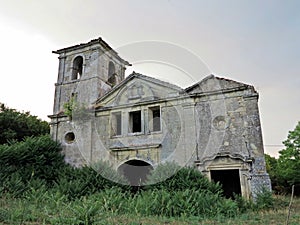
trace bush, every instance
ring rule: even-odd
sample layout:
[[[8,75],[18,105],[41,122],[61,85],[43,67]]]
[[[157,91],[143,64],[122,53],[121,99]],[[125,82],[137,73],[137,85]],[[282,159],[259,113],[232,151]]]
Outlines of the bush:
[[[112,183],[111,182],[111,181],[115,183],[125,185],[129,185],[129,183],[127,179],[121,174],[119,173],[114,169],[112,167],[107,161],[103,161],[101,160],[96,163],[92,164],[91,167],[98,174],[96,175],[102,177],[100,178],[105,178],[106,182]]]
[[[120,175],[108,164],[104,162],[100,161],[92,166],[93,167],[86,166],[79,168],[75,168],[70,166],[66,166],[60,173],[58,181],[55,183],[54,188],[61,193],[62,193],[72,200],[98,192],[102,190],[109,189],[113,187],[119,187],[125,191],[129,190],[129,186],[125,186],[119,183],[115,183],[114,181],[123,181],[120,183],[126,183],[125,178]],[[110,175],[114,180],[108,180],[101,175]]]
[[[272,192],[266,189],[267,188],[262,188],[262,190],[258,193],[257,194],[255,201],[255,209],[259,210],[262,209],[269,209],[274,207],[274,199],[272,195]]]
[[[45,135],[45,134],[49,134],[50,128],[49,124],[45,121],[40,120],[36,116],[32,116],[29,112],[18,112],[17,110],[8,108],[4,104],[0,103],[0,144],[8,143],[12,141],[22,141],[25,137]]]
[[[64,161],[64,157],[61,153],[61,149],[58,143],[54,142],[48,135],[43,136],[26,138],[23,142],[19,142],[8,145],[0,145],[0,177],[1,175],[0,186],[3,191],[13,192],[18,190],[18,192],[22,189],[26,190],[28,188],[25,186],[33,180],[43,180],[46,184],[50,186],[57,182],[60,173],[66,166]]]
[[[123,181],[124,184],[126,180],[122,177],[106,163],[102,162],[99,162],[91,167],[74,168],[71,166],[65,163],[59,144],[51,139],[48,135],[43,136],[26,138],[23,142],[17,142],[10,145],[0,145],[0,175],[0,191],[12,193],[16,196],[19,196],[30,188],[37,188],[39,183],[42,183],[49,188],[53,187],[56,190],[66,195],[69,199],[73,199],[88,195],[107,188],[121,185],[113,182],[102,177],[101,174],[110,175],[116,181]],[[128,187],[123,186],[124,190],[128,189]]]
[[[194,168],[186,167],[181,168],[174,163],[167,163],[165,164],[160,164],[157,168],[153,170],[147,178],[146,184],[151,184],[147,186],[146,185],[145,189],[152,189],[150,190],[158,189],[162,189],[170,191],[183,191],[187,189],[200,190],[210,191],[210,192],[219,194],[223,191],[220,185],[209,181],[201,172]],[[159,181],[162,180],[161,182],[155,183],[155,181]],[[164,180],[163,178],[168,178]]]

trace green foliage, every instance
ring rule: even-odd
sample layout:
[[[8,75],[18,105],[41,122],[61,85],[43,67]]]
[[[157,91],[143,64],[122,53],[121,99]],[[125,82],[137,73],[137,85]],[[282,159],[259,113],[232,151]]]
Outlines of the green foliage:
[[[267,154],[265,154],[266,169],[272,180],[275,178],[276,178],[277,163],[277,159],[276,158],[271,156]]]
[[[179,166],[173,163],[167,163],[159,165],[154,171],[153,169],[147,179],[151,185],[144,187],[147,189],[164,189],[170,191],[180,191],[188,189],[203,190],[209,191],[213,193],[218,193],[218,194],[222,192],[221,186],[218,184],[210,182],[207,178],[196,169],[187,167],[180,168]],[[154,182],[162,180],[164,181],[156,183]],[[168,178],[163,180],[162,178]]]
[[[171,191],[164,189],[159,189],[153,190],[142,191],[139,195],[135,195],[133,198],[129,200],[127,204],[126,209],[137,213],[138,214],[149,216],[152,215],[158,216],[175,217],[180,217],[184,216],[187,217],[196,216],[204,218],[207,217],[212,217],[218,215],[229,216],[233,216],[237,211],[237,207],[235,203],[224,198],[217,194],[214,194],[208,191],[188,189],[179,191]]]
[[[280,180],[290,185],[290,186],[294,184],[300,184],[300,172],[299,174],[300,168],[300,122],[299,122],[294,130],[289,132],[287,139],[283,143],[286,147],[285,149],[280,151],[280,155],[278,161],[278,168],[277,172]]]
[[[99,161],[91,166],[86,166],[79,168],[75,168],[70,166],[66,166],[60,173],[59,178],[55,185],[54,184],[54,189],[63,194],[69,199],[72,200],[77,199],[83,196],[87,196],[98,192],[102,190],[109,189],[116,187],[122,188],[123,191],[127,191],[130,190],[130,186],[126,185],[122,185],[127,183],[126,179],[111,167],[108,163],[103,161]],[[112,179],[106,179],[105,177],[110,178]]]
[[[180,208],[180,203],[175,203],[175,207],[168,207],[172,210],[166,210],[167,206],[163,205],[164,212],[177,210],[183,212],[180,217],[157,216],[163,214],[159,208],[152,208],[156,205],[159,207],[163,204],[158,204],[158,196],[163,196],[161,202],[167,203],[172,201],[166,198],[171,195],[162,191],[159,195],[155,192],[150,191],[141,196],[133,196],[123,192],[120,188],[114,188],[103,190],[91,195],[83,197],[70,201],[62,194],[46,187],[27,190],[25,198],[14,198],[8,195],[3,196],[0,200],[0,224],[68,224],[72,225],[87,224],[138,224],[174,224],[172,225],[192,224],[284,224],[286,219],[286,208],[290,199],[286,197],[282,200],[285,203],[279,207],[276,204],[276,209],[272,210],[268,209],[259,211],[253,208],[243,213],[239,210],[237,211],[237,204],[228,199],[225,201],[219,201],[210,206],[211,211],[206,214],[199,214],[195,216],[190,216],[189,211],[197,212],[196,206],[193,210],[191,205],[189,210],[185,209],[185,203],[182,204],[182,208]],[[297,210],[300,206],[300,199],[295,198],[293,204],[294,212],[292,209],[290,224],[299,224],[299,214]],[[183,201],[185,200],[177,196],[173,198],[173,204],[175,199]],[[181,196],[189,195],[188,191]],[[154,205],[151,201],[156,197]],[[221,214],[223,210],[226,214]]]
[[[43,136],[26,138],[23,142],[18,142],[8,145],[0,145],[0,178],[0,189],[1,193],[10,193],[17,197],[20,196],[28,190],[32,188],[38,188],[44,185],[67,196],[68,199],[73,200],[80,197],[92,194],[98,191],[115,186],[122,186],[100,176],[104,173],[111,176],[117,181],[126,180],[122,177],[107,164],[103,162],[99,162],[91,167],[74,168],[71,166],[66,164],[62,155],[60,145],[52,140],[48,135]],[[123,190],[129,189],[126,185]]]
[[[27,184],[32,180],[39,179],[45,181],[48,185],[52,185],[58,179],[60,172],[66,165],[63,158],[59,144],[55,142],[47,135],[43,136],[37,137],[30,137],[21,142],[14,143],[10,145],[0,145],[0,178],[1,176],[0,186],[4,192],[9,191],[7,192],[21,193],[21,190],[27,190]]]
[[[272,192],[268,190],[265,188],[263,188],[257,195],[255,203],[255,207],[253,207],[257,210],[265,209],[269,209],[274,207],[274,203],[275,201],[272,195]]]
[[[244,198],[240,195],[238,195],[234,193],[234,201],[237,205],[238,209],[240,213],[244,213],[254,208],[254,203],[250,200],[248,200]]]
[[[72,118],[73,112],[76,107],[77,107],[76,104],[75,98],[72,96],[68,102],[64,103],[63,107],[64,109],[64,114],[71,118]]]
[[[299,174],[300,168],[300,123],[299,121],[294,130],[289,132],[287,139],[282,143],[285,145],[285,149],[279,151],[279,158],[277,159],[266,154],[265,155],[267,172],[269,173],[272,184],[273,190],[277,193],[290,193],[291,187],[293,185],[295,185],[295,195],[300,195],[300,172]]]
[[[43,135],[44,134],[48,134],[50,130],[49,124],[45,121],[40,120],[36,116],[32,116],[29,112],[18,112],[17,110],[8,108],[4,104],[0,103],[0,144],[8,143],[14,141],[21,141],[26,137]]]
[[[180,166],[175,163],[169,162],[165,162],[167,163],[160,164],[153,170],[151,171],[146,180],[146,185],[151,185],[159,183],[168,179],[176,174],[181,168]]]
[[[279,168],[278,167],[278,163],[276,158],[271,156],[267,154],[265,154],[266,169],[270,177],[273,190],[276,192],[282,192],[281,188],[280,187],[280,181],[278,176],[278,172],[277,172]]]
[[[64,206],[63,212],[59,212],[61,216],[51,219],[51,224],[70,224],[74,225],[78,224],[79,225],[83,224],[86,225],[99,224],[99,222],[103,220],[101,211],[103,211],[101,201],[99,201],[93,197],[88,197],[90,198],[83,197],[85,198],[77,199],[75,200],[66,204],[62,203],[65,207]]]
[[[115,183],[126,185],[130,185],[129,184],[128,180],[114,169],[112,167],[107,161],[99,160],[99,161],[91,165],[90,168],[92,168],[96,173],[97,171],[97,176],[101,177],[102,178],[107,178],[103,180],[105,180],[110,179],[109,180],[114,182]]]
[[[63,106],[65,116],[66,114],[70,119],[71,120],[83,121],[90,118],[90,114],[87,108],[84,104],[81,104],[76,100],[76,96],[72,96],[68,102],[66,102]]]
[[[63,194],[69,199],[72,200],[85,196],[90,195],[99,191],[106,189],[110,189],[110,188],[119,186],[124,188],[125,191],[126,188],[105,178],[101,176],[101,174],[94,170],[94,168],[86,166],[81,168],[74,168],[70,166],[64,169],[61,173],[57,182],[54,186],[54,189]],[[100,167],[106,167],[106,170],[112,170],[112,168],[107,165],[103,165]]]

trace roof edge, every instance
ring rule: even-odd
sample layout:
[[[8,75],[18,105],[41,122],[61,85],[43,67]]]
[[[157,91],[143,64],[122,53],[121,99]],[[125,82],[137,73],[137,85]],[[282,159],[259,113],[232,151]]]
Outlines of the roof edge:
[[[112,93],[120,87],[131,80],[135,78],[138,78],[150,81],[151,82],[158,84],[158,85],[167,86],[179,92],[179,93],[183,91],[184,90],[180,87],[174,84],[169,83],[149,76],[138,73],[137,74],[134,70],[133,72],[117,85],[107,92],[93,103],[94,105],[99,103],[103,99],[110,95]]]
[[[93,39],[90,41],[86,43],[82,43],[68,47],[57,50],[52,51],[52,53],[56,54],[60,54],[76,50],[82,48],[91,46],[96,44],[100,44],[105,50],[112,52],[112,54],[118,58],[125,64],[128,66],[131,66],[131,64],[127,61],[120,57],[116,51],[106,42],[100,37],[96,39]]]
[[[217,76],[213,74],[211,74],[207,76],[198,82],[184,89],[184,92],[188,92],[192,90],[197,86],[201,85],[201,83],[203,83],[208,80],[211,79],[215,79],[221,81],[233,82],[241,87],[245,87],[253,89],[255,91],[256,91],[253,85],[251,85],[234,80],[222,77]]]

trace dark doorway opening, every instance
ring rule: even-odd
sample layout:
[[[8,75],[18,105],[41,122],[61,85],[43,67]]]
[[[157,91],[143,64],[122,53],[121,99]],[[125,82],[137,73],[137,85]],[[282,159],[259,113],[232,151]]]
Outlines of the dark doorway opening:
[[[239,170],[237,169],[232,169],[230,170],[211,170],[211,179],[215,182],[219,182],[222,186],[223,192],[226,198],[234,198],[234,194],[241,195],[241,187],[240,183]]]
[[[118,169],[118,173],[119,172],[124,175],[124,176],[129,182],[131,186],[139,186],[143,184],[146,180],[147,176],[153,168],[149,163],[139,160],[130,160],[121,165]]]

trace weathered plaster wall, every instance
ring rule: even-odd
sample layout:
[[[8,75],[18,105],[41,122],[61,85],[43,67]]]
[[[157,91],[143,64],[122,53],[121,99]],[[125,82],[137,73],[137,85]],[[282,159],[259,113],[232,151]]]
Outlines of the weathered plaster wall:
[[[107,45],[98,40],[95,44],[86,44],[56,51],[59,55],[59,70],[55,93],[53,116],[51,116],[51,132],[53,139],[61,142],[65,156],[66,161],[75,166],[80,166],[94,163],[100,160],[109,161],[116,169],[123,163],[132,159],[137,159],[147,162],[155,167],[158,163],[166,161],[174,161],[183,166],[196,164],[197,168],[211,179],[211,170],[236,170],[239,174],[242,195],[247,197],[256,196],[263,186],[270,188],[270,181],[265,169],[264,152],[258,106],[258,95],[252,86],[210,75],[198,83],[184,90],[174,85],[149,77],[135,73],[124,79],[125,62],[112,51],[106,51]],[[88,108],[93,105],[93,110],[87,110],[80,114],[74,114],[71,119],[62,113],[64,103],[68,102],[73,93],[77,95],[77,101],[84,104]],[[159,107],[160,111],[161,130],[155,132],[151,131],[151,119],[150,112],[152,107]],[[141,111],[141,131],[133,133],[130,130],[130,113],[137,110]],[[83,69],[81,79],[71,80],[74,60],[78,56],[83,56]],[[118,75],[117,84],[113,88],[107,81],[110,60],[115,64],[115,70]],[[112,130],[114,113],[121,113],[121,134],[116,135]],[[75,137],[73,141],[67,140],[66,134],[74,132]]]

